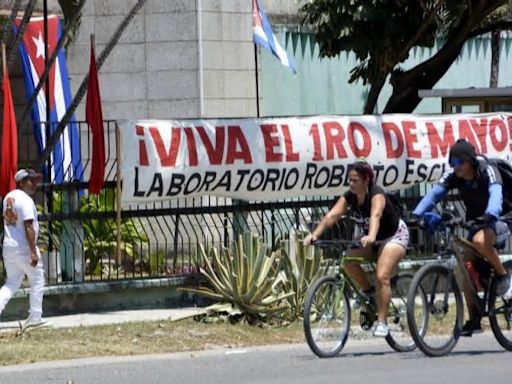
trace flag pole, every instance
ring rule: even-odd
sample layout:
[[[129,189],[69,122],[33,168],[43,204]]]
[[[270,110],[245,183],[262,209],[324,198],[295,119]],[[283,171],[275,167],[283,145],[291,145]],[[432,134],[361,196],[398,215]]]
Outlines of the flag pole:
[[[259,92],[259,78],[258,57],[257,46],[254,42],[254,47],[255,67],[255,76],[256,96],[256,115],[259,119],[260,115]]]
[[[48,146],[51,133],[50,126],[50,115],[51,111],[50,100],[50,80],[48,76],[45,81],[45,95],[46,111],[45,134],[45,146]],[[43,0],[43,10],[44,44],[44,56],[45,68],[48,64],[48,15],[47,0]],[[49,236],[48,245],[48,255],[53,251],[52,228],[51,216],[53,213],[53,194],[51,188],[47,194],[47,204],[48,212],[50,215],[50,219],[48,225]],[[47,160],[47,181],[49,187],[52,181],[51,162],[51,156],[49,156]]]
[[[6,52],[6,47],[5,43],[3,43],[1,44],[2,54],[2,71],[5,73],[7,67]]]
[[[45,142],[45,146],[48,146],[48,142],[51,134],[50,129],[50,115],[51,111],[50,100],[50,80],[48,76],[45,81],[45,95],[46,111]],[[43,15],[44,37],[44,56],[45,68],[48,63],[48,17],[47,0],[43,0]],[[51,181],[51,157],[49,157],[47,164],[47,181],[50,185]]]
[[[116,149],[116,230],[116,241],[117,245],[116,258],[119,264],[121,260],[121,160],[120,137],[120,132],[119,127],[116,120],[115,127]]]

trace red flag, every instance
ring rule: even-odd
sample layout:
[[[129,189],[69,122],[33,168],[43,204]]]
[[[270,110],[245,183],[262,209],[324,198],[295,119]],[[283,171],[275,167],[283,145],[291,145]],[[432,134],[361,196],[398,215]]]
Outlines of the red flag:
[[[18,144],[16,120],[13,103],[9,78],[7,68],[4,68],[3,75],[3,93],[4,97],[3,114],[2,150],[0,162],[0,196],[4,196],[10,191],[16,188],[14,176],[17,171],[18,155]]]
[[[100,93],[97,72],[94,48],[94,45],[91,41],[91,51],[86,106],[86,120],[92,132],[92,152],[91,173],[89,183],[89,191],[94,194],[99,194],[104,184],[105,160],[105,151],[103,122]]]

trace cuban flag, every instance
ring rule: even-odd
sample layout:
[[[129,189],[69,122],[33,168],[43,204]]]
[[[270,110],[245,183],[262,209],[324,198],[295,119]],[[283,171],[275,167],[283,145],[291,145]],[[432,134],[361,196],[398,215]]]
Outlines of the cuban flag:
[[[46,146],[46,131],[45,122],[50,120],[50,132],[53,134],[72,100],[64,49],[61,49],[51,69],[49,76],[49,90],[44,85],[39,93],[31,111],[35,138],[41,154]],[[73,116],[60,138],[51,155],[51,182],[58,183],[70,181],[82,180],[83,169],[82,165],[78,124]],[[19,48],[22,63],[25,88],[27,101],[31,98],[39,82],[40,77],[44,71],[45,63],[45,50],[43,17],[34,17],[28,23]],[[50,15],[48,19],[48,55],[51,56],[62,33],[59,18],[55,15]],[[48,120],[46,114],[46,92],[49,92],[50,108],[50,115]],[[16,31],[20,25],[21,19],[16,19]]]
[[[287,52],[283,49],[277,40],[273,32],[270,24],[262,6],[261,7],[260,0],[253,0],[253,39],[254,43],[259,45],[270,51],[273,55],[277,57],[283,65],[289,68],[295,75],[296,71],[295,64],[292,57],[288,56]]]

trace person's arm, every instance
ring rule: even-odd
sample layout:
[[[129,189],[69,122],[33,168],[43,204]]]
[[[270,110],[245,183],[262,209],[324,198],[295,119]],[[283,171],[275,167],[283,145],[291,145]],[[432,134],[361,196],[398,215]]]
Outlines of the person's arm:
[[[24,223],[25,233],[26,237],[31,253],[31,264],[34,268],[37,265],[39,260],[38,257],[35,238],[35,232],[33,226],[33,220],[25,220]]]
[[[369,226],[368,235],[362,237],[361,241],[361,245],[364,247],[374,243],[380,226],[380,222],[386,203],[385,194],[379,193],[373,196],[371,200],[371,208],[369,222]]]
[[[326,215],[322,219],[313,231],[313,232],[306,237],[303,242],[304,245],[307,246],[312,242],[316,241],[320,237],[324,231],[334,225],[343,215],[347,210],[347,202],[344,196],[341,196],[336,203]]]
[[[497,219],[501,215],[502,211],[503,199],[502,184],[494,183],[489,185],[488,192],[489,190],[489,198],[486,210],[485,209],[485,214],[490,215]]]
[[[437,203],[443,199],[446,194],[447,194],[448,190],[443,187],[442,185],[438,184],[431,189],[421,200],[416,207],[412,213],[414,215],[418,216],[422,216],[426,212],[431,210]]]

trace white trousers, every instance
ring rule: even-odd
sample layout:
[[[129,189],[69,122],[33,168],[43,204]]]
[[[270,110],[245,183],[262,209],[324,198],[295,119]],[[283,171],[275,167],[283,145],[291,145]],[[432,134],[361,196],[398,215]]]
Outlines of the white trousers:
[[[38,249],[39,261],[36,267],[32,267],[30,263],[31,261],[30,255],[5,252],[3,253],[4,265],[6,270],[7,278],[5,283],[0,290],[0,315],[13,295],[20,287],[26,274],[30,284],[30,295],[29,300],[30,304],[29,317],[32,321],[40,321],[42,314],[42,306],[45,280],[44,277],[44,271],[42,261]]]

